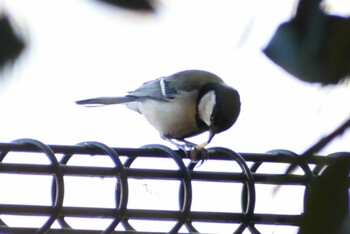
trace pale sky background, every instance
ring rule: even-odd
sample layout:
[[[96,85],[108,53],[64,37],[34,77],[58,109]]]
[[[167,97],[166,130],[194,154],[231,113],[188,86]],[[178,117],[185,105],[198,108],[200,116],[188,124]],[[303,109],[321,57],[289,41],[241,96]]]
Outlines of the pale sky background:
[[[20,138],[33,138],[48,144],[73,144],[90,140],[102,142],[112,147],[137,147],[147,144],[168,144],[159,138],[158,133],[139,115],[122,106],[112,106],[101,108],[85,108],[75,105],[76,100],[93,97],[122,95],[146,81],[187,69],[203,69],[215,73],[240,92],[242,104],[242,112],[236,124],[229,130],[216,136],[210,146],[222,146],[238,152],[256,152],[261,153],[274,149],[286,149],[300,153],[345,121],[350,116],[350,85],[322,87],[304,83],[287,74],[265,57],[261,50],[267,43],[278,24],[291,18],[296,3],[292,0],[221,0],[159,0],[156,14],[138,13],[98,4],[91,0],[31,0],[1,0],[0,7],[13,15],[16,22],[30,38],[29,47],[13,69],[0,75],[9,77],[0,87],[0,103],[1,109],[0,142],[8,142]],[[171,190],[164,191],[154,183],[146,183],[141,180],[135,180],[133,189],[157,204]],[[350,130],[340,136],[321,153],[325,154],[342,151],[350,151]],[[262,190],[265,198],[263,202],[268,208],[258,205],[263,212],[270,212],[269,208],[274,207],[277,213],[281,207],[276,198],[271,197],[270,191]],[[350,13],[350,5],[346,0],[330,1],[329,9]],[[280,212],[299,214],[301,206],[294,204]],[[288,233],[273,226],[265,233]],[[202,142],[208,135],[193,138],[193,142]],[[69,202],[67,197],[66,205],[76,205],[77,199]],[[129,198],[135,201],[129,206],[137,208],[137,198]],[[173,197],[177,200],[177,187],[174,185]],[[33,202],[43,201],[34,194]],[[83,178],[91,185],[93,178]],[[102,186],[99,178],[95,186]],[[216,184],[208,190],[214,192]],[[16,219],[11,222],[24,224]],[[102,181],[108,185],[109,178]],[[283,208],[286,200],[281,199]],[[202,166],[203,171],[210,164]],[[96,187],[90,188],[96,194]],[[239,200],[240,189],[236,194]],[[210,227],[204,227],[209,233]],[[221,233],[226,233],[226,229],[222,229]],[[49,185],[51,178],[46,178]],[[70,183],[75,184],[73,177]],[[290,233],[296,233],[294,228]]]

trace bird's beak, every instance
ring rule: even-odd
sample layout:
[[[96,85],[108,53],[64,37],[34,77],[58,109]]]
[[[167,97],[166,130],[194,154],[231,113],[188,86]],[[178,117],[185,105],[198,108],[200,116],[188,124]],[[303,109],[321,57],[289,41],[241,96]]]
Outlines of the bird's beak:
[[[209,137],[207,141],[207,144],[209,144],[213,138],[216,134],[216,133],[211,130],[209,132]]]
[[[212,131],[209,131],[209,137],[207,141],[201,144],[196,147],[197,150],[201,150],[207,146],[211,141],[215,135],[216,133]]]

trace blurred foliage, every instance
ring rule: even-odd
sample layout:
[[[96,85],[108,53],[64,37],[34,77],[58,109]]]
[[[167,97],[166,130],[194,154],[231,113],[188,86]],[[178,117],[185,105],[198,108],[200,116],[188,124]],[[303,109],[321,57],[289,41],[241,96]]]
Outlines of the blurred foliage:
[[[350,232],[349,225],[344,221],[348,221],[349,209],[349,201],[348,186],[350,166],[350,153],[344,153],[342,154],[330,155],[338,158],[335,162],[327,166],[326,168],[313,184],[306,204],[305,211],[300,229],[299,234],[328,234],[332,233],[337,234],[349,234]]]
[[[346,18],[338,16],[326,14],[321,8],[321,0],[300,0],[294,18],[287,22],[281,24],[276,31],[268,45],[263,51],[271,60],[296,77],[304,81],[313,83],[330,84],[336,84],[350,76],[350,18]]]
[[[23,51],[26,45],[25,41],[16,34],[15,31],[16,31],[9,18],[6,14],[2,13],[0,13],[0,70],[4,68],[7,65],[12,65]],[[0,75],[0,79],[4,78],[2,77],[4,76]]]
[[[337,137],[342,135],[347,130],[350,128],[350,118],[349,118],[342,124],[337,128],[329,134],[321,139],[315,144],[303,153],[296,162],[290,165],[287,169],[285,173],[288,174],[296,170],[298,164],[303,161],[307,161],[314,155],[320,151],[332,141]]]
[[[305,207],[305,211],[300,229],[298,234],[327,234],[331,233],[338,234],[350,234],[349,191],[350,154],[345,152],[331,155],[328,157],[336,157],[337,161],[332,164],[328,165],[324,171],[321,171],[320,176],[316,178],[311,187],[309,196]],[[328,135],[320,140],[301,155],[295,164],[291,164],[287,169],[286,174],[293,172],[301,161],[307,161],[335,138],[343,134],[346,130],[350,128],[350,118]]]
[[[133,10],[141,11],[154,12],[155,10],[155,9],[152,3],[154,2],[151,0],[99,0],[97,1],[103,2],[109,4],[113,6],[121,7],[126,9]]]

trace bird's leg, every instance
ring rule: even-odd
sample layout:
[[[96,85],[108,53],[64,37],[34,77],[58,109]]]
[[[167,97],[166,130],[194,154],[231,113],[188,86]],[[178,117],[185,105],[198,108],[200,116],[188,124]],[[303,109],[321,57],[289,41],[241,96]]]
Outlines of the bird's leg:
[[[183,140],[180,140],[186,144],[181,144],[169,138],[162,136],[161,137],[161,138],[167,141],[175,146],[179,149],[185,151],[183,152],[188,152],[186,151],[191,150],[195,148],[196,146],[196,144]]]
[[[190,158],[192,162],[196,162],[201,161],[201,164],[206,160],[208,159],[208,153],[205,149],[204,147],[209,143],[205,142],[202,144],[198,145],[196,144],[183,139],[177,141],[180,141],[184,143],[185,144],[182,144],[178,143],[173,140],[170,139],[163,136],[161,136],[163,139],[169,142],[174,145],[179,149],[183,151],[186,155],[186,156]]]
[[[196,148],[197,148],[197,144],[191,142],[184,139],[179,140],[184,143],[183,145],[189,149],[192,150]]]

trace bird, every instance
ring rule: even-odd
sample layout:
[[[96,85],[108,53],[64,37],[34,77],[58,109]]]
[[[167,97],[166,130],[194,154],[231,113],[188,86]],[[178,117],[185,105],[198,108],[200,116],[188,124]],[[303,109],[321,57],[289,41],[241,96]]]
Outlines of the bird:
[[[175,144],[180,149],[190,149],[199,152],[205,148],[211,141],[215,135],[227,130],[232,127],[238,118],[241,108],[240,96],[237,90],[229,86],[218,76],[210,72],[202,70],[185,70],[174,74],[143,83],[139,88],[129,92],[125,96],[113,97],[100,97],[76,101],[77,105],[96,106],[118,104],[124,104],[130,109],[143,115],[150,125],[152,125],[160,134],[161,138]],[[209,131],[209,136],[207,140],[200,144],[191,143],[185,139],[203,133]],[[176,141],[183,143],[179,145]]]

